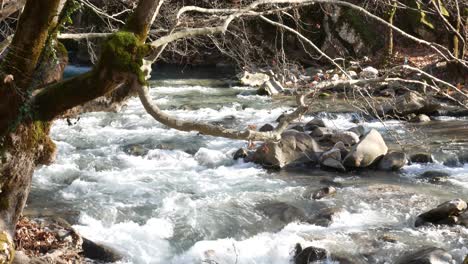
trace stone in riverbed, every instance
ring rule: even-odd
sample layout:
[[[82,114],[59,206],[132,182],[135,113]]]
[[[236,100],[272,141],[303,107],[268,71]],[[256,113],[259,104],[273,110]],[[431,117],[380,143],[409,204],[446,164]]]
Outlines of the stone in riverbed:
[[[278,222],[285,224],[296,221],[305,221],[306,217],[305,212],[301,209],[297,207],[284,202],[272,201],[264,201],[255,207],[255,209],[261,212],[266,216],[272,220]]]
[[[433,163],[434,161],[432,155],[433,154],[427,153],[417,153],[410,156],[410,161],[416,163]]]
[[[325,187],[319,190],[312,195],[312,197],[314,200],[318,200],[336,194],[336,188],[335,188],[331,186],[327,186],[329,187]]]
[[[245,70],[240,78],[240,81],[243,86],[244,85],[248,86],[257,87],[262,85],[271,78],[267,74],[261,73],[251,73]]]
[[[321,119],[313,119],[306,123],[305,128],[306,131],[311,131],[315,129],[317,127],[326,127],[325,122]]]
[[[288,130],[283,133],[280,142],[267,142],[260,146],[255,152],[252,157],[253,161],[264,166],[271,167],[282,168],[289,165],[296,165],[306,163],[314,163],[318,162],[318,157],[324,152],[314,139],[305,133],[298,132],[293,130]]]
[[[456,217],[463,213],[467,208],[467,203],[460,199],[455,199],[446,202],[439,205],[435,208],[429,211],[419,215],[416,219],[415,223],[415,227],[416,227],[431,223],[436,225],[441,224],[449,224],[453,222],[456,224],[459,220],[452,217]]]
[[[314,263],[317,261],[324,260],[326,259],[328,254],[326,250],[321,248],[311,247],[307,247],[303,249],[302,250],[302,246],[298,243],[297,245],[296,243],[295,249],[294,264],[305,264]]]
[[[359,143],[354,146],[348,155],[344,158],[343,164],[347,167],[363,168],[367,167],[371,165],[380,158],[386,154],[388,149],[384,140],[378,131],[373,129],[365,135]]]
[[[322,127],[316,127],[310,134],[310,136],[319,138],[324,139],[328,139],[332,136],[334,131],[330,128]]]
[[[416,252],[407,253],[398,259],[397,264],[452,264],[453,260],[452,256],[446,251],[444,249],[433,247],[428,247],[415,251]]]
[[[353,132],[359,136],[360,137],[364,135],[368,132],[368,129],[361,125],[358,125],[358,126],[350,128],[349,130],[348,128],[348,131]]]
[[[430,122],[431,120],[432,119],[428,116],[424,114],[420,114],[410,119],[410,122],[419,123]]]
[[[149,150],[144,147],[143,145],[139,144],[131,144],[123,147],[123,150],[126,154],[134,156],[145,156],[148,152]]]
[[[396,114],[400,116],[405,116],[413,113],[416,114],[429,114],[434,112],[440,108],[440,104],[436,102],[432,99],[421,96],[418,92],[410,91],[403,95],[399,96],[395,99],[395,104],[392,110]]]
[[[257,94],[259,95],[263,95],[270,96],[277,95],[283,92],[285,90],[284,89],[280,83],[278,81],[274,80],[268,80],[257,90]]]
[[[395,171],[400,169],[404,166],[405,166],[407,162],[407,158],[405,153],[396,151],[395,151],[387,153],[379,162],[378,167],[379,170],[391,171]]]
[[[247,157],[248,155],[248,151],[246,149],[242,148],[241,148],[235,152],[233,156],[233,158],[234,160],[243,159]]]
[[[351,146],[357,144],[359,141],[359,137],[356,133],[349,131],[342,131],[344,132],[340,132],[333,134],[332,133],[331,140],[333,143],[342,142],[347,146]]]
[[[369,66],[365,68],[360,72],[360,78],[366,79],[370,79],[377,78],[379,73],[379,71],[373,67]]]
[[[332,168],[341,171],[347,171],[344,167],[341,162],[342,160],[342,153],[341,155],[342,150],[341,150],[340,146],[344,147],[344,144],[341,142],[337,142],[333,148],[323,153],[319,160],[320,165],[323,167]]]
[[[423,173],[418,176],[419,179],[426,180],[432,183],[438,183],[447,181],[447,180],[450,175],[450,174],[444,171],[439,171],[434,170],[430,171],[427,171]]]
[[[291,130],[295,130],[301,132],[305,132],[305,130],[303,126],[299,125],[294,125],[296,126],[293,126],[287,129]]]
[[[259,131],[262,132],[266,132],[275,130],[274,129],[274,127],[270,124],[266,123],[268,124],[265,124],[261,127],[260,127]]]
[[[314,225],[326,227],[330,226],[337,214],[338,214],[344,211],[342,208],[324,208],[319,211],[318,214],[311,219],[307,221],[309,223]]]
[[[93,242],[85,238],[83,238],[83,245],[82,243],[83,253],[84,257],[94,260],[103,261],[101,262],[110,263],[119,261],[123,259],[123,256],[115,250],[114,249],[104,245]]]

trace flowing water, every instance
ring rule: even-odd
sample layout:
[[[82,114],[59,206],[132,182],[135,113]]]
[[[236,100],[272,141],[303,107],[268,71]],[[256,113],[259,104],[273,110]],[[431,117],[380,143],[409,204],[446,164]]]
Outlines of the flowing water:
[[[423,125],[408,125],[398,121],[381,122],[368,122],[363,125],[380,130],[389,141],[395,142],[395,138],[414,149],[429,149],[435,152],[440,162],[428,165],[416,164],[406,166],[399,173],[384,173],[372,171],[355,173],[337,173],[305,168],[276,171],[268,171],[257,165],[233,160],[232,153],[247,143],[169,129],[155,121],[144,110],[136,97],[119,113],[98,112],[85,114],[70,127],[65,120],[57,120],[54,124],[51,134],[58,147],[58,155],[55,164],[38,168],[34,176],[33,186],[28,204],[28,210],[52,211],[74,221],[75,228],[84,236],[115,248],[125,256],[123,263],[289,263],[295,243],[322,247],[335,254],[360,260],[364,263],[392,263],[401,254],[427,245],[446,248],[459,264],[468,251],[468,228],[447,226],[414,228],[414,220],[418,214],[452,198],[468,199],[468,164],[463,163],[468,144],[468,120],[446,118]],[[240,128],[253,124],[272,123],[283,112],[291,109],[291,102],[256,96],[250,87],[227,87],[219,80],[196,79],[183,76],[166,76],[152,82],[151,95],[158,104],[169,113],[180,118],[209,122]],[[300,208],[312,217],[322,208],[338,208],[339,212],[328,228],[296,221],[290,222],[260,210],[279,202]],[[316,102],[315,109],[334,113],[319,113],[331,127],[344,128],[355,127],[353,109],[331,101]],[[335,196],[317,201],[311,200],[306,194],[332,181],[342,185]],[[433,169],[448,171],[451,175],[447,182],[436,185],[416,179],[418,174]]]

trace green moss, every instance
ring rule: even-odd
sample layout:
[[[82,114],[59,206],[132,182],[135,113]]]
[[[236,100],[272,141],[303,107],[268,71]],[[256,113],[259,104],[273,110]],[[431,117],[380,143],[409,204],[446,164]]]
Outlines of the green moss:
[[[150,45],[142,44],[139,40],[133,33],[122,31],[111,35],[104,44],[99,67],[110,67],[114,70],[121,72],[128,72],[136,74],[140,83],[144,84],[146,82],[145,75],[140,69],[143,64],[143,58],[150,52]]]

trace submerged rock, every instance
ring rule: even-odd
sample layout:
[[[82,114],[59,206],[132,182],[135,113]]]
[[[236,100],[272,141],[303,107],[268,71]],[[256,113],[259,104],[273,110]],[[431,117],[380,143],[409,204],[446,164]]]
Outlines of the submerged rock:
[[[357,145],[355,145],[348,155],[344,158],[343,164],[347,167],[365,168],[373,164],[378,159],[386,154],[388,149],[384,140],[378,131],[374,129],[367,133]]]
[[[426,171],[418,176],[419,179],[426,180],[432,183],[438,183],[447,181],[447,180],[450,175],[450,174],[444,171]]]
[[[326,250],[321,248],[311,247],[309,247],[302,249],[302,246],[298,243],[295,248],[294,264],[307,264],[326,259],[328,254]]]
[[[311,219],[307,221],[309,223],[314,225],[326,227],[330,226],[337,214],[343,212],[343,208],[324,208],[319,211],[317,215],[316,215]]]
[[[449,225],[458,223],[458,216],[462,214],[467,208],[467,203],[460,199],[453,199],[455,200],[448,201],[439,205],[435,208],[429,211],[419,215],[416,219],[415,223],[415,227],[416,227],[431,223],[436,225],[443,224],[447,224]]]
[[[306,216],[304,211],[299,208],[284,202],[272,201],[265,201],[256,206],[255,209],[261,212],[266,216],[272,220],[278,222],[285,224],[296,221],[305,221],[307,217]]]
[[[274,129],[274,127],[270,124],[265,124],[261,127],[260,127],[259,131],[262,132],[266,132],[275,130]]]
[[[416,163],[430,163],[434,162],[433,158],[431,153],[417,153],[410,156],[410,161]]]
[[[329,196],[336,194],[336,188],[332,187],[334,186],[329,186],[321,189],[314,193],[312,196],[313,199],[318,200],[326,197]]]
[[[399,258],[399,260],[395,263],[400,264],[452,264],[453,260],[452,256],[446,251],[444,249],[433,247],[429,247],[418,250],[414,252],[408,253]]]
[[[405,153],[396,151],[392,151],[394,152],[387,153],[379,162],[378,167],[379,170],[391,171],[395,171],[400,169],[404,166],[405,166],[407,162],[407,158]]]
[[[252,157],[254,162],[265,166],[271,166],[281,168],[290,165],[295,165],[305,163],[316,163],[323,151],[313,138],[306,134],[292,130],[288,130],[282,134],[282,139],[278,142],[266,142],[256,150]]]
[[[139,144],[131,144],[123,147],[123,150],[126,154],[134,156],[145,156],[148,152],[149,150],[144,147],[143,145]]]
[[[115,250],[114,249],[104,245],[96,243],[85,238],[83,238],[83,245],[82,243],[83,253],[84,257],[94,260],[103,261],[101,262],[110,263],[119,261],[123,259],[123,256]]]

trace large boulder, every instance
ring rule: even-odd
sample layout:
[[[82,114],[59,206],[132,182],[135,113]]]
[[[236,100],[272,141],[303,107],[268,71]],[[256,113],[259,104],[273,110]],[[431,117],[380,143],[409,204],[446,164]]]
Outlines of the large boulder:
[[[458,223],[458,216],[465,212],[467,208],[467,203],[460,199],[456,199],[445,202],[439,205],[435,208],[429,211],[419,215],[416,219],[415,224],[416,227],[428,224],[434,224],[438,225],[443,224],[449,224],[449,225]]]
[[[429,114],[434,112],[440,108],[440,104],[436,102],[430,98],[424,97],[419,93],[414,91],[410,91],[403,95],[399,96],[395,99],[395,104],[393,110],[395,114],[402,116],[414,113],[415,114]]]
[[[354,146],[344,160],[343,163],[346,167],[364,168],[372,165],[376,161],[387,153],[388,148],[384,140],[378,131],[374,129],[372,129],[365,135],[359,143]]]
[[[450,264],[454,263],[452,256],[448,252],[443,249],[434,247],[427,247],[414,252],[408,253],[400,257],[396,263],[399,264]]]
[[[252,158],[254,162],[266,166],[270,166],[280,168],[290,165],[295,165],[305,163],[315,163],[318,161],[318,157],[324,152],[312,137],[305,133],[292,130],[288,130],[283,133],[280,142],[267,142],[260,146],[255,152]]]
[[[391,171],[395,171],[400,169],[407,164],[407,156],[405,153],[397,151],[387,153],[379,162],[378,167],[379,170]]]
[[[266,81],[270,80],[270,78],[267,74],[263,73],[251,73],[247,71],[244,71],[240,77],[240,81],[242,85],[255,87],[259,87],[263,85]]]
[[[342,131],[344,132],[339,132],[332,135],[330,140],[334,143],[341,142],[342,142],[347,146],[351,146],[357,144],[359,141],[359,137],[356,133],[349,131]]]

